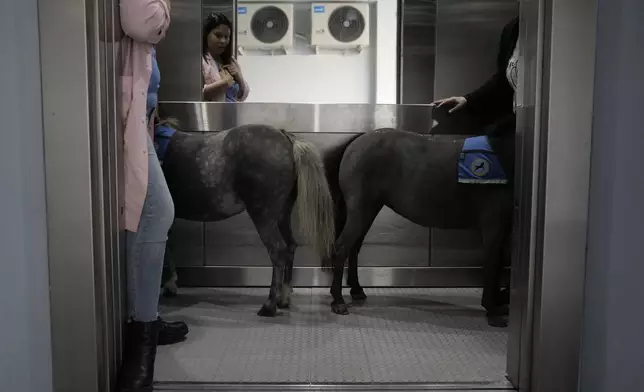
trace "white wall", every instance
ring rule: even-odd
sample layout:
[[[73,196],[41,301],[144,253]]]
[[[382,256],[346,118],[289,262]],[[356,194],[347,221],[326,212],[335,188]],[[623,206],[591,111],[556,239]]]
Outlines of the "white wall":
[[[642,174],[642,156],[644,144],[644,116],[642,112],[644,101],[644,50],[642,46],[644,39],[644,3],[640,0],[598,0],[597,54],[594,101],[594,114],[588,244],[586,270],[585,312],[580,392],[644,391],[644,313],[641,308],[644,297],[644,255],[641,248],[644,238],[644,178]]]
[[[372,3],[371,12],[376,14],[371,19],[371,46],[359,54],[322,53],[317,55],[309,48],[307,40],[296,37],[296,47],[291,55],[263,55],[255,53],[249,53],[237,56],[244,75],[251,88],[248,102],[335,103],[369,103],[396,104],[397,90],[397,0],[377,0]],[[296,6],[294,26],[296,33],[308,35],[310,27],[307,15],[311,1],[295,0]],[[247,2],[270,2],[261,0],[252,0]]]
[[[0,113],[2,126],[0,148],[0,215],[2,222],[0,229],[0,379],[0,390],[15,392],[52,392],[50,313],[46,218],[42,119],[37,0],[3,0],[0,13]]]

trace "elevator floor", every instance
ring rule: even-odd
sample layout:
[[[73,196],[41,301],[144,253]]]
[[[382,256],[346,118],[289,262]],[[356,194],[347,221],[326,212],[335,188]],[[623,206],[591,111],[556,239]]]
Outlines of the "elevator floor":
[[[164,319],[186,321],[192,330],[185,342],[159,348],[155,374],[160,387],[169,391],[173,383],[191,385],[195,383],[216,384],[220,383],[327,384],[385,384],[409,383],[457,385],[471,385],[475,389],[505,389],[508,385],[505,379],[507,330],[489,328],[479,305],[480,289],[421,289],[417,288],[365,289],[368,298],[365,304],[351,307],[349,316],[340,316],[330,313],[328,289],[295,289],[292,307],[275,318],[260,318],[255,314],[268,294],[268,288],[182,288],[177,298],[162,301],[162,312]],[[347,289],[344,298],[349,299]]]

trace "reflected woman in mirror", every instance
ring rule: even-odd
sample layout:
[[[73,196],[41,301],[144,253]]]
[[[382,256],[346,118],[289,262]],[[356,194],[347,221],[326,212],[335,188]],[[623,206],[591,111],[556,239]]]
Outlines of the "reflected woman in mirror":
[[[203,27],[202,44],[202,74],[204,82],[203,95],[205,101],[222,102],[244,102],[248,95],[249,88],[243,76],[238,63],[232,56],[233,52],[231,37],[233,26],[230,20],[223,13],[211,13],[206,19]]]

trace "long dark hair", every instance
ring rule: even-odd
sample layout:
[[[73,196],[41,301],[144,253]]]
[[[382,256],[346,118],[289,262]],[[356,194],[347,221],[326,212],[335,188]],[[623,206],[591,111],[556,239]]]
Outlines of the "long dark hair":
[[[208,52],[208,36],[212,30],[221,25],[229,26],[232,36],[233,28],[232,22],[222,13],[218,12],[212,12],[205,20],[202,33],[202,55],[205,57]],[[232,39],[231,39],[221,55],[221,60],[224,66],[231,64],[232,52]]]

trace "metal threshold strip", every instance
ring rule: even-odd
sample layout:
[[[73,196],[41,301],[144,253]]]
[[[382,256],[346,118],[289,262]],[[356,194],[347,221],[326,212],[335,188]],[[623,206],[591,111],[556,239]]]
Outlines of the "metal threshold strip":
[[[216,383],[187,382],[156,382],[154,391],[181,392],[199,391],[203,392],[228,391],[258,391],[265,392],[288,391],[345,391],[349,392],[358,391],[368,391],[372,392],[385,391],[398,391],[402,392],[413,391],[510,391],[515,390],[509,382],[477,382],[455,383],[341,383]]]

